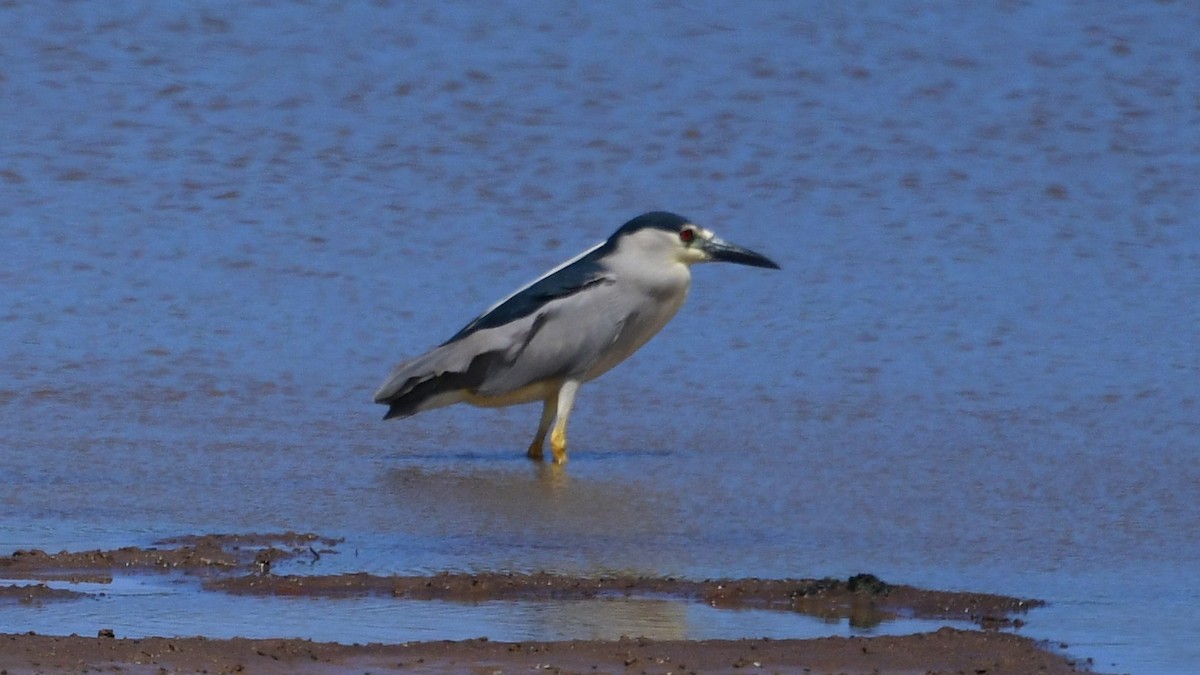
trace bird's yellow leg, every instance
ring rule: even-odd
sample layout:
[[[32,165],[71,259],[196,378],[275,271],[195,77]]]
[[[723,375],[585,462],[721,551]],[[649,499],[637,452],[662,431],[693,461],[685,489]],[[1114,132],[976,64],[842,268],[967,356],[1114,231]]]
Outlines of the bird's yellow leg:
[[[556,392],[554,395],[548,398],[543,401],[543,408],[538,429],[532,442],[527,451],[527,455],[530,459],[540,461],[543,459],[543,447],[546,435],[550,428],[556,413],[558,396]]]
[[[567,380],[562,386],[557,397],[557,413],[550,439],[554,464],[564,464],[567,460],[567,448],[566,429],[568,420],[580,382],[575,380]]]

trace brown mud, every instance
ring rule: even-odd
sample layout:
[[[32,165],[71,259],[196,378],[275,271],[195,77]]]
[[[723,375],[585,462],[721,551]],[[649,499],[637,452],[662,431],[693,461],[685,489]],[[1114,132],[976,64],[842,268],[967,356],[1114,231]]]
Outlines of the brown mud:
[[[36,635],[0,635],[0,672],[107,672],[140,673],[189,672],[226,673],[343,673],[347,672],[524,673],[960,673],[995,675],[1039,673],[1049,675],[1081,672],[1073,662],[1044,650],[1032,639],[1005,633],[944,628],[932,633],[895,637],[862,637],[797,640],[654,640],[638,639],[505,643],[482,640],[421,642],[395,645],[346,645],[287,639],[236,639],[174,638],[55,637]]]
[[[12,672],[82,672],[119,667],[125,672],[315,672],[419,670],[437,672],[750,672],[871,672],[1066,673],[1082,667],[1026,637],[989,629],[1022,626],[1020,615],[1042,602],[989,594],[931,590],[891,584],[865,573],[845,579],[737,579],[689,580],[666,577],[618,576],[581,577],[546,573],[443,573],[429,576],[321,575],[276,575],[271,568],[280,561],[335,555],[338,540],[290,532],[277,534],[187,536],[160,541],[153,546],[77,552],[17,551],[0,561],[0,578],[35,582],[0,586],[0,602],[68,601],[86,595],[37,583],[46,580],[104,581],[120,574],[159,572],[202,575],[206,590],[240,594],[266,594],[328,598],[380,595],[406,599],[475,602],[490,600],[571,601],[617,597],[641,597],[705,603],[718,608],[756,608],[798,612],[866,627],[900,617],[970,621],[986,630],[945,629],[911,636],[765,640],[657,640],[639,639],[504,643],[481,640],[425,642],[396,645],[345,645],[286,639],[121,638],[103,630],[98,637],[0,634],[0,668]]]

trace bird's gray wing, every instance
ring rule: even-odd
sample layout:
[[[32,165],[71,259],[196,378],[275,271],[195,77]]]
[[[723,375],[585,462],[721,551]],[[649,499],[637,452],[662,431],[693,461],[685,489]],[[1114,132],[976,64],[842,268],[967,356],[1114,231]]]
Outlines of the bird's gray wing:
[[[538,381],[560,376],[571,369],[573,352],[568,344],[573,339],[570,335],[555,348],[545,349],[546,341],[538,337],[550,321],[561,313],[565,305],[577,305],[573,298],[613,282],[609,273],[585,257],[545,277],[515,294],[481,316],[439,347],[397,366],[375,394],[375,402],[390,406],[385,419],[405,416],[462,401],[464,390],[488,396],[511,392]],[[560,325],[551,338],[562,341]],[[530,345],[537,345],[539,349],[529,352]]]
[[[578,258],[548,273],[515,292],[469,323],[446,342],[450,343],[462,339],[477,331],[502,326],[535,313],[554,300],[575,294],[595,284],[611,280],[608,270],[599,261],[612,247],[611,242],[604,242],[581,254]]]
[[[503,358],[474,388],[477,393],[487,396],[500,396],[538,382],[580,378],[606,355],[619,336],[628,318],[627,313],[613,303],[614,289],[612,283],[597,283],[582,292],[547,303],[532,316],[518,343],[514,342]]]

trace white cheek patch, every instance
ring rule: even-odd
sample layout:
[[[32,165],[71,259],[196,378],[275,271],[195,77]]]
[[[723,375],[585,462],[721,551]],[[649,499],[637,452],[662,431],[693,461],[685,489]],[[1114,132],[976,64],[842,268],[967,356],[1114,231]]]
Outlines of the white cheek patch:
[[[695,244],[701,241],[710,241],[715,237],[715,233],[708,229],[693,225],[697,237],[696,242],[684,249],[681,258],[681,262],[688,264],[693,264],[699,262],[704,262],[710,260],[709,254],[704,251],[702,247]]]
[[[679,248],[679,261],[688,264],[706,261],[709,257],[701,248],[694,246]]]

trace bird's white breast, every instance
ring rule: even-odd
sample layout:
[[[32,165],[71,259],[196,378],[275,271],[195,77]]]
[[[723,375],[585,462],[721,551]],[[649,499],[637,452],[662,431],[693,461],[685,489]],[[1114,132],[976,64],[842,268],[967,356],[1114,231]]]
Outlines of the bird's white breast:
[[[621,309],[613,315],[622,317],[623,323],[611,346],[587,372],[585,378],[589,380],[597,377],[628,358],[666,325],[676,315],[686,298],[690,285],[690,271],[687,265],[659,259],[642,260],[633,256],[621,259],[624,264],[612,268],[616,280],[611,289]]]

